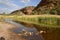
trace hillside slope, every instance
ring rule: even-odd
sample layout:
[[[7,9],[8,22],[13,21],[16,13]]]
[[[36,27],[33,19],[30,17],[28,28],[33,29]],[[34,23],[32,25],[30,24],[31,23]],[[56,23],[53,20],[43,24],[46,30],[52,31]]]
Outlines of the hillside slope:
[[[34,6],[28,6],[19,10],[14,11],[10,14],[17,14],[20,15],[18,14],[22,15],[20,14],[24,15],[23,14],[27,15],[31,15],[32,11],[34,8]]]
[[[37,14],[56,14],[60,15],[60,0],[42,0],[37,6],[34,10],[34,13]]]
[[[23,15],[23,14],[26,15],[32,15],[30,14],[34,15],[32,14],[36,15],[47,14],[60,15],[60,0],[41,0],[40,2],[36,7],[32,6],[28,6],[19,10],[14,11],[10,14],[15,14],[20,15],[18,14]]]

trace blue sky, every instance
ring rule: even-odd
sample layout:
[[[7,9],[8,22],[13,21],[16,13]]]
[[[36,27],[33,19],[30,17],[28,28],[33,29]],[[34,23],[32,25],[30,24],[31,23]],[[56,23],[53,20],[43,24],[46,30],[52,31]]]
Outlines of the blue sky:
[[[35,6],[41,1],[39,0],[0,0],[0,13],[5,12],[11,12],[15,10],[17,10],[23,8],[27,6]]]

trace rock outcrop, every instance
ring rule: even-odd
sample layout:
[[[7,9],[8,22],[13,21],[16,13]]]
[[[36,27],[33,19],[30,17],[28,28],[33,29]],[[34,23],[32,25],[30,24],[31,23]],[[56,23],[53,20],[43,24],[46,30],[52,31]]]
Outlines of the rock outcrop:
[[[58,12],[60,9],[59,10],[60,6],[60,0],[41,0],[41,1],[34,10],[36,12],[34,13],[41,14],[58,14]],[[53,9],[53,13],[52,11]],[[58,10],[58,11],[57,12],[57,10]]]
[[[14,11],[10,14],[18,14],[19,15],[20,14],[31,15],[32,11],[34,8],[34,6],[30,6],[23,8],[19,10]]]
[[[33,15],[37,14],[35,15],[47,14],[60,15],[60,0],[41,0],[39,4],[35,7],[34,6],[30,6],[23,8],[19,10],[17,10],[11,13],[12,14],[17,14],[20,15],[18,14],[22,15],[20,14],[24,15],[22,14],[28,15],[35,14]]]

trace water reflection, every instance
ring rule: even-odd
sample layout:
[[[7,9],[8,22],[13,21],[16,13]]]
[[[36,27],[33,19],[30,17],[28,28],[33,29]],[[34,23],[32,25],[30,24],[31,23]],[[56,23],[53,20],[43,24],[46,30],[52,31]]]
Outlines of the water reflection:
[[[12,24],[18,27],[12,30],[17,33],[18,33],[22,31],[23,29],[28,31],[31,32],[37,32],[37,29],[34,27],[30,28],[32,27],[25,27],[24,25],[14,22],[10,19],[5,19],[4,21]]]
[[[16,33],[22,37],[28,40],[43,40],[42,36],[39,34],[44,32],[45,31],[40,31],[39,33],[35,27],[26,27],[21,24],[14,22],[10,19],[5,19],[4,21],[12,24],[18,27],[10,30],[13,31],[15,33]]]

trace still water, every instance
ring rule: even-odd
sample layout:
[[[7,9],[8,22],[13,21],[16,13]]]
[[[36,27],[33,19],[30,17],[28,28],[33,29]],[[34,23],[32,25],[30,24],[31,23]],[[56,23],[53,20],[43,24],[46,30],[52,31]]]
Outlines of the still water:
[[[17,26],[17,28],[12,30],[17,33],[18,33],[23,30],[25,30],[31,32],[37,32],[37,29],[34,27],[25,27],[24,25],[14,22],[13,21],[9,19],[5,19],[5,22],[11,23],[12,24],[16,26]]]
[[[33,40],[34,37],[34,40],[45,40],[43,38],[39,33],[35,27],[27,27],[21,24],[15,22],[10,19],[4,19],[4,21],[12,24],[18,27],[14,29],[12,29],[13,32],[18,34],[22,32],[25,33],[23,32],[28,33],[32,36],[25,37],[27,38],[29,37],[29,39],[27,40]],[[34,35],[31,35],[32,34]]]

